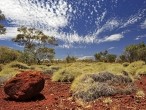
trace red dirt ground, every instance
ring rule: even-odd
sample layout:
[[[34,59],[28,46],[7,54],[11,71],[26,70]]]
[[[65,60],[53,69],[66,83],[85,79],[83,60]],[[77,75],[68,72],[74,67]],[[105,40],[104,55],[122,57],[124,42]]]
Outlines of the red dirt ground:
[[[98,100],[88,103],[82,103],[79,101],[77,101],[77,102],[70,97],[69,88],[70,90],[70,84],[68,83],[52,82],[51,79],[51,75],[45,75],[46,82],[43,90],[40,95],[30,101],[22,102],[17,102],[8,98],[8,96],[6,96],[3,90],[3,87],[0,87],[0,110],[146,110],[146,97],[142,98],[138,100],[137,99],[133,93],[133,95],[129,95],[123,96],[125,95],[119,95],[111,97],[112,101],[111,103],[103,103],[103,99],[105,98],[99,98]],[[139,88],[145,91],[145,95],[146,93],[146,76],[142,76],[141,78],[142,79],[135,82],[138,87]]]

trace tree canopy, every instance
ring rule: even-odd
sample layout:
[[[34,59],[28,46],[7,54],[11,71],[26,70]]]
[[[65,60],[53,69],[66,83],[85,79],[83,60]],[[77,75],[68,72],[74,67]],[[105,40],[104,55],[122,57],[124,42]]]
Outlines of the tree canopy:
[[[19,34],[14,38],[11,40],[19,44],[20,45],[24,46],[24,52],[26,53],[28,53],[24,55],[25,57],[29,57],[28,56],[27,54],[29,54],[30,57],[31,55],[31,60],[34,59],[34,61],[39,61],[45,59],[49,59],[49,60],[54,57],[55,51],[54,53],[54,49],[50,48],[48,48],[48,46],[53,45],[57,46],[57,42],[55,38],[51,36],[46,35],[41,31],[34,28],[30,28],[22,26],[23,27],[18,28],[18,30]]]
[[[5,34],[6,30],[6,28],[4,27],[5,26],[0,23],[0,34]],[[1,9],[0,12],[0,21],[5,20],[5,18],[4,13],[3,15]]]

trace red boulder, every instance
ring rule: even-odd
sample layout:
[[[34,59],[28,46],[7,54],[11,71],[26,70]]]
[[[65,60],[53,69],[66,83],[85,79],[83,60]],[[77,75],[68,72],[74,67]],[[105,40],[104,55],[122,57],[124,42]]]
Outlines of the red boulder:
[[[11,98],[17,100],[26,100],[30,99],[40,93],[44,87],[45,80],[44,79],[40,72],[26,71],[28,72],[25,72],[18,74],[13,78],[7,82],[6,83],[4,87],[4,92]]]

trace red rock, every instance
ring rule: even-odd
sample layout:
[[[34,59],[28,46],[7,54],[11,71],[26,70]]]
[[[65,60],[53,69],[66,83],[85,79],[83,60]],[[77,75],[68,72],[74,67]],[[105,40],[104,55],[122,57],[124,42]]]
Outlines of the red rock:
[[[37,72],[27,71],[22,73],[21,73],[17,75],[13,78],[11,79],[7,82],[6,83],[4,87],[4,91],[10,98],[18,100],[26,100],[30,99],[41,92],[44,87],[45,80],[44,79],[40,72]]]

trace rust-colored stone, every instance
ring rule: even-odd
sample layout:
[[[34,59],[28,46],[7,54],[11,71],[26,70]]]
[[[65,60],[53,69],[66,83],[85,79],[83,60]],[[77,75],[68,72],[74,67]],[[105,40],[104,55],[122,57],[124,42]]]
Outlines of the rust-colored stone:
[[[44,87],[44,85],[45,81],[43,77],[40,73],[41,72],[37,72],[28,71],[24,72],[23,72],[17,75],[13,78],[7,82],[6,83],[4,87],[4,91],[10,98],[18,100],[26,100],[30,99],[41,92]]]

